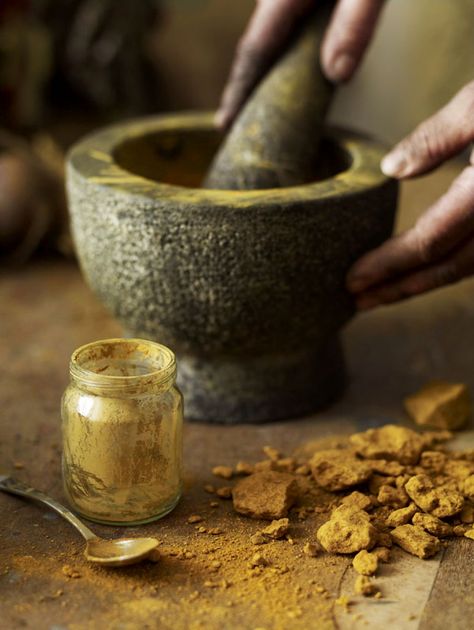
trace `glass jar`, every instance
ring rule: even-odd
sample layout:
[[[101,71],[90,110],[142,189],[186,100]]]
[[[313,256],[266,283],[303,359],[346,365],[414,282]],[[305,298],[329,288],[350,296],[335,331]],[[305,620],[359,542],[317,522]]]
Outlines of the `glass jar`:
[[[119,525],[137,525],[155,520],[172,511],[181,495],[182,425],[182,396],[176,385],[176,361],[173,352],[161,344],[139,339],[110,339],[91,343],[81,347],[73,353],[70,363],[70,383],[62,398],[63,457],[62,466],[65,491],[72,506],[81,515],[96,522]]]

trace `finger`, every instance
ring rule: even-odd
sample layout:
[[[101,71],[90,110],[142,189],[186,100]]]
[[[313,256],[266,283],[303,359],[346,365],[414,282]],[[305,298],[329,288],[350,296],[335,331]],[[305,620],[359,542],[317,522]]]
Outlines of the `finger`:
[[[469,166],[458,176],[449,189],[416,223],[414,227],[402,234],[389,240],[357,261],[348,274],[347,283],[348,290],[354,293],[358,293],[378,284],[385,283],[410,270],[436,262],[446,256],[456,245],[465,240],[466,236],[474,231],[474,166]]]
[[[323,71],[330,80],[336,82],[344,82],[351,78],[359,64],[369,43],[385,0],[339,0],[322,43],[321,60]]]
[[[229,126],[250,93],[269,67],[277,54],[287,42],[295,26],[296,22],[314,6],[314,0],[260,0],[253,14],[246,30],[237,47],[228,82],[224,90],[220,106],[216,116],[216,122],[220,127],[225,128]]]
[[[399,178],[417,175],[427,172],[447,159],[458,153],[468,146],[474,139],[474,80],[465,86],[445,107],[417,127],[413,133],[399,143],[382,161],[381,168],[386,175]]]
[[[456,282],[473,274],[474,270],[474,237],[471,236],[455,253],[440,262],[409,274],[395,281],[358,295],[356,302],[358,310],[366,310],[384,304],[394,303]]]

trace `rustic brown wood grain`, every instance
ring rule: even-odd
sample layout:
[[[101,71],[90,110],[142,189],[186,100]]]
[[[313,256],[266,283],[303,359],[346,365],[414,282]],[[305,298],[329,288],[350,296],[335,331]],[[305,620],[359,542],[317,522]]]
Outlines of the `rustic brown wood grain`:
[[[334,557],[329,564],[303,555],[301,546],[314,535],[317,524],[313,517],[294,525],[295,545],[276,543],[268,550],[276,566],[288,565],[289,572],[281,575],[279,591],[268,582],[236,581],[226,589],[205,587],[212,555],[201,553],[187,562],[166,555],[161,563],[115,571],[91,568],[81,557],[81,541],[69,525],[48,512],[13,497],[0,495],[0,627],[8,630],[22,627],[82,629],[187,628],[211,630],[253,628],[300,630],[330,628],[340,622],[342,611],[331,604],[335,598],[350,591],[352,578],[346,558]],[[400,399],[433,377],[466,381],[474,392],[474,283],[469,281],[407,303],[362,316],[348,326],[344,337],[351,383],[344,397],[334,407],[309,418],[259,426],[218,427],[201,424],[187,425],[185,433],[186,492],[175,512],[156,524],[131,529],[134,534],[156,535],[168,550],[201,544],[199,536],[186,521],[189,514],[200,513],[224,530],[224,540],[250,557],[255,550],[248,540],[259,524],[234,515],[228,501],[213,511],[203,485],[215,481],[210,473],[211,466],[260,457],[260,448],[267,443],[288,452],[307,440],[337,432],[346,433],[389,420],[404,420]],[[59,400],[68,378],[68,359],[74,347],[95,339],[114,336],[121,332],[85,286],[76,267],[60,260],[37,261],[25,268],[0,272],[0,467],[62,499],[60,474]],[[378,610],[396,604],[391,600],[364,607],[365,628],[404,628],[402,621],[422,630],[470,628],[474,626],[474,542],[459,540],[448,547],[437,572],[435,565],[409,558],[384,567],[379,575],[389,596],[395,598],[395,579],[420,589],[417,618],[381,623]],[[407,225],[442,188],[455,171],[448,169],[405,187],[401,221]],[[70,580],[61,570],[66,563],[79,569],[82,578]],[[474,431],[459,434],[457,446],[472,447]],[[232,574],[235,560],[227,554],[223,561],[222,575]],[[120,535],[121,529],[96,526],[98,534]],[[356,628],[353,615],[344,618],[345,627]],[[327,598],[314,590],[317,584],[327,589]],[[403,585],[397,606],[404,611]],[[363,608],[356,600],[352,612]]]

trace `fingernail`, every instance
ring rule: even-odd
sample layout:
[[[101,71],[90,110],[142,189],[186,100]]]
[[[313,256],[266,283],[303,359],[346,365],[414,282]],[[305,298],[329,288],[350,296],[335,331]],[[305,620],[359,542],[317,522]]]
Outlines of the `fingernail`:
[[[329,79],[334,82],[342,82],[348,80],[351,76],[354,70],[356,63],[354,57],[346,53],[339,54],[327,68],[326,73]]]
[[[381,163],[381,169],[384,174],[391,177],[399,177],[403,175],[406,170],[407,166],[406,160],[402,154],[396,151],[386,155],[383,159]]]

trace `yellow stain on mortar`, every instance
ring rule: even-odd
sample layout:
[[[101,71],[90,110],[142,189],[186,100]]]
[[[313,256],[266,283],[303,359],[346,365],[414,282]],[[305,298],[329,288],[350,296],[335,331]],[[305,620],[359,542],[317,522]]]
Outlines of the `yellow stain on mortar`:
[[[94,159],[100,161],[111,163],[112,161],[112,156],[99,150],[93,149],[88,152],[89,156]]]

